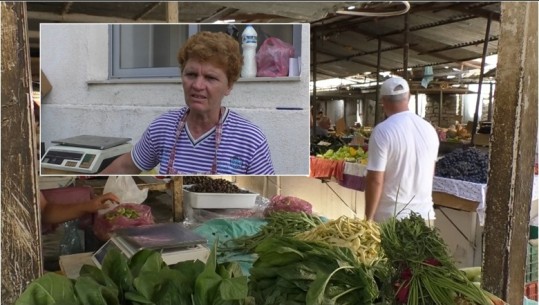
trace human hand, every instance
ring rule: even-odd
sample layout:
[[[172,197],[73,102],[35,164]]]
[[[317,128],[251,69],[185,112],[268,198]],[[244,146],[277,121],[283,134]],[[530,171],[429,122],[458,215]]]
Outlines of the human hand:
[[[110,192],[108,193],[107,193],[92,199],[87,206],[88,206],[88,211],[89,213],[93,213],[99,210],[103,209],[108,208],[108,206],[107,202],[119,203],[119,198],[114,194]]]

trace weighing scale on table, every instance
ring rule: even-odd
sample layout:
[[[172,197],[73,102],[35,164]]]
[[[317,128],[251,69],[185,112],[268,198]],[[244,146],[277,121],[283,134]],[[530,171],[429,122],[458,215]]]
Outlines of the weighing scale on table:
[[[98,173],[111,163],[114,159],[123,154],[131,151],[132,146],[129,142],[131,138],[108,137],[88,135],[82,135],[74,137],[52,141],[52,143],[59,144],[50,147],[41,159],[41,166],[46,169],[65,171],[79,173],[95,174]]]
[[[210,251],[206,246],[208,240],[177,223],[167,223],[165,224],[157,224],[126,228],[116,230],[110,240],[108,241],[92,255],[92,261],[100,268],[106,255],[112,249],[117,249],[128,259],[132,257],[138,251],[144,249],[150,249],[160,252],[163,260],[168,265],[174,264],[182,261],[195,260],[207,261]]]

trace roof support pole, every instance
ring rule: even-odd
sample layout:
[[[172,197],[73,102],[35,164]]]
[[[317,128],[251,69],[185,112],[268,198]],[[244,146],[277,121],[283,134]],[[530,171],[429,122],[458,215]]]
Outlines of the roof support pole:
[[[167,23],[178,23],[179,21],[179,6],[178,2],[166,2],[166,13]]]
[[[312,76],[313,84],[312,103],[314,106],[311,111],[313,118],[312,131],[312,135],[316,135],[316,127],[318,123],[316,119],[317,114],[319,110],[319,103],[317,99],[317,85],[316,87],[317,79],[317,40],[316,29],[311,29],[312,51]]]
[[[442,122],[443,104],[443,89],[440,88],[439,105],[438,122],[437,126],[442,126]]]
[[[492,120],[492,116],[493,98],[493,84],[494,83],[490,82],[489,103],[488,108],[488,121],[491,122]]]
[[[377,60],[377,82],[376,91],[375,112],[375,118],[374,125],[376,126],[380,120],[379,117],[380,117],[379,110],[379,102],[380,96],[379,98],[380,84],[380,79],[381,51],[381,46],[382,42],[381,38],[378,38],[378,46],[377,51],[378,49]]]
[[[2,304],[14,304],[30,281],[41,275],[43,266],[37,182],[37,153],[33,112],[34,110],[31,94],[31,77],[27,30],[26,2],[1,2],[1,55],[2,59],[1,102],[2,111],[1,146],[1,245],[2,249],[1,280]]]
[[[538,98],[537,94],[538,86],[538,47],[537,43],[538,19],[538,2],[501,2],[502,17],[498,58],[492,135],[490,142],[490,160],[486,199],[486,214],[484,232],[484,246],[482,287],[503,299],[509,304],[521,304],[523,299],[527,247],[529,230],[529,220],[533,187],[533,165],[537,142]]]
[[[490,14],[487,20],[487,25],[485,35],[485,41],[483,47],[482,59],[479,78],[479,83],[477,95],[477,101],[476,101],[474,117],[472,128],[472,136],[471,141],[472,145],[475,144],[475,136],[477,129],[479,119],[478,115],[479,109],[481,102],[481,96],[482,90],[483,78],[485,63],[487,52],[490,33],[490,29],[492,18]]]
[[[403,78],[407,80],[408,80],[408,66],[409,46],[409,12],[407,12],[404,16],[404,37],[403,58]]]
[[[418,96],[418,92],[416,89],[415,96],[415,113],[417,116],[418,112],[419,104]]]

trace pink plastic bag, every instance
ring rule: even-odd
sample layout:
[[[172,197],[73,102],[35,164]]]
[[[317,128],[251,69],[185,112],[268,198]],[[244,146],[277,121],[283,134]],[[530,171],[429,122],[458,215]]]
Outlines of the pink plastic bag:
[[[115,230],[122,228],[153,224],[154,220],[149,206],[141,204],[124,203],[103,214],[97,215],[94,224],[94,232],[97,237],[102,240],[107,240]]]
[[[269,77],[288,76],[289,68],[289,59],[294,56],[294,50],[293,46],[275,37],[270,37],[265,40],[256,54],[257,72],[257,77]]]
[[[292,196],[288,196],[276,195],[271,198],[270,203],[264,211],[264,215],[267,216],[274,212],[304,212],[307,214],[312,214],[312,205],[308,202],[302,199]]]

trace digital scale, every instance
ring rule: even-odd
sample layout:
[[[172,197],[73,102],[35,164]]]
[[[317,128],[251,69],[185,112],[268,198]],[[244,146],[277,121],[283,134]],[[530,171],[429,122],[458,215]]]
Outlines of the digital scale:
[[[132,146],[129,142],[131,138],[108,137],[88,135],[83,135],[74,137],[52,141],[52,143],[58,144],[49,148],[43,156],[41,160],[41,165],[43,168],[80,173],[97,174],[111,163],[114,159],[123,154],[131,151]]]
[[[168,266],[182,261],[197,260],[205,262],[209,256],[210,251],[206,245],[208,240],[190,230],[185,228],[180,223],[165,223],[163,224],[157,224],[126,228],[116,230],[110,240],[108,241],[92,255],[92,261],[100,268],[106,255],[112,249],[117,249],[128,259],[140,250],[145,249],[150,249],[160,252],[163,260]]]

